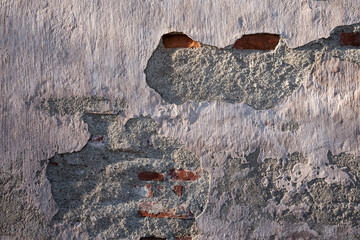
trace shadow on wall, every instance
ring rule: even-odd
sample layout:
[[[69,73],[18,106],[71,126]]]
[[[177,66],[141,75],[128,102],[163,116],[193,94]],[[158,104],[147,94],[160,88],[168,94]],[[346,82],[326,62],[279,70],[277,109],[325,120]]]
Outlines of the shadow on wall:
[[[208,176],[201,169],[199,160],[180,143],[160,136],[156,133],[157,123],[150,118],[142,117],[129,120],[125,126],[125,131],[118,130],[115,115],[86,114],[82,117],[88,124],[92,136],[87,145],[80,152],[57,155],[50,159],[46,174],[51,183],[53,196],[60,210],[53,220],[71,226],[80,226],[92,236],[108,239],[113,238],[139,239],[153,236],[165,238],[194,236],[198,234],[195,223],[195,218],[203,211],[208,193]]]
[[[193,40],[183,33],[175,32],[163,35],[159,45],[149,60],[145,71],[147,84],[162,96],[164,100],[170,103],[182,104],[189,100],[198,101],[211,101],[215,100],[233,103],[243,102],[256,109],[269,109],[284,101],[289,96],[299,87],[302,80],[308,77],[316,58],[320,56],[321,52],[326,49],[336,56],[343,54],[346,50],[360,47],[360,33],[353,31],[356,25],[336,28],[328,39],[320,39],[316,41],[295,49],[288,48],[284,40],[279,35],[264,33],[245,35],[236,41],[234,45],[222,49],[197,42]],[[349,60],[360,61],[359,57]]]

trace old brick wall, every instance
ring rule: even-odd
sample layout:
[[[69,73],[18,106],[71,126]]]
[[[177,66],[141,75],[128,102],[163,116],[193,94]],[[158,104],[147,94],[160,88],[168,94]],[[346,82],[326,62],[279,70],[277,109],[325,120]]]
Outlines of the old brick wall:
[[[0,239],[174,239],[179,240],[222,239],[360,239],[360,17],[360,0],[302,1],[231,0],[109,1],[14,1],[0,1],[0,222]]]

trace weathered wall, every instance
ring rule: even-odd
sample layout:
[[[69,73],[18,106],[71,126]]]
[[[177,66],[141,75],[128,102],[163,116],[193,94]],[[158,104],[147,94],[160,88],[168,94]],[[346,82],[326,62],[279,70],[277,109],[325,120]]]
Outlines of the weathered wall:
[[[112,1],[35,1],[0,1],[0,120],[1,124],[0,153],[0,238],[9,239],[184,239],[360,239],[360,157],[360,17],[360,0],[242,1],[203,0],[193,1]],[[243,34],[268,33],[281,35],[275,50],[238,49],[248,40],[235,43]],[[182,32],[198,42],[189,48],[165,48],[161,36],[171,32]]]

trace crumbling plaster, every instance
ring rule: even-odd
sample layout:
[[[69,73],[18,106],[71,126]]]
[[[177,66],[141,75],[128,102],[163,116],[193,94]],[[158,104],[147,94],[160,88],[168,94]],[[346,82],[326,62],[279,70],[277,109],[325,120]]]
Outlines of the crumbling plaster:
[[[28,211],[17,209],[14,214],[22,214],[26,225],[8,229],[8,219],[2,219],[1,234],[16,236],[23,239],[46,235],[35,223],[49,221],[57,211],[45,173],[46,163],[42,162],[57,154],[79,151],[85,146],[90,136],[86,125],[78,115],[51,115],[43,107],[43,99],[99,96],[113,101],[124,99],[129,107],[117,116],[120,130],[130,118],[148,116],[159,122],[159,133],[168,138],[177,139],[187,146],[201,162],[203,168],[210,173],[211,181],[222,178],[221,169],[216,171],[211,166],[216,162],[222,162],[229,155],[240,158],[261,147],[260,160],[267,158],[286,158],[288,153],[301,152],[309,161],[300,166],[309,173],[303,178],[309,182],[315,177],[309,165],[320,166],[322,177],[329,183],[349,184],[351,180],[347,174],[339,168],[331,169],[326,166],[328,150],[335,154],[343,152],[359,155],[359,108],[359,64],[324,53],[317,58],[311,73],[294,93],[282,103],[269,110],[255,110],[243,103],[205,102],[188,101],[181,105],[169,104],[146,84],[144,71],[163,34],[174,31],[183,32],[199,42],[222,48],[231,45],[244,34],[263,32],[281,34],[289,48],[298,47],[317,39],[330,36],[330,31],[336,27],[360,22],[359,1],[312,1],[308,0],[296,1],[176,1],[24,1],[0,1],[0,94],[1,127],[0,150],[2,179],[13,179],[14,186],[3,185],[3,210],[12,202],[4,200],[13,193],[19,205],[30,206]],[[211,216],[204,214],[197,219],[200,237],[218,239],[237,237],[234,233],[233,225],[224,225],[215,211]],[[266,226],[275,226],[280,237],[289,229],[314,233],[306,223],[283,225],[264,219],[263,235],[272,232]],[[57,237],[65,239],[70,236],[85,237],[75,229],[67,229],[60,225]],[[281,125],[291,121],[299,122],[299,129],[295,132],[281,130]],[[112,104],[89,109],[100,113],[116,112]],[[234,219],[247,211],[240,206],[234,206]],[[209,202],[226,201],[217,199],[210,194]],[[33,215],[40,215],[32,222],[28,218]],[[16,196],[15,190],[24,192]]]

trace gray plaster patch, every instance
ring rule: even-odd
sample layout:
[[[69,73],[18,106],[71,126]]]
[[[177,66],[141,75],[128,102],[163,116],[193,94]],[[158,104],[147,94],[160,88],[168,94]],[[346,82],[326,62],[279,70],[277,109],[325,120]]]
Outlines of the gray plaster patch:
[[[50,159],[47,171],[47,176],[50,181],[54,198],[59,207],[59,211],[53,221],[72,226],[80,226],[92,236],[107,239],[111,238],[138,239],[142,237],[154,236],[172,239],[177,236],[194,236],[198,234],[195,223],[195,217],[203,211],[207,199],[208,187],[208,174],[202,171],[201,177],[193,181],[178,181],[172,180],[169,171],[173,169],[181,169],[195,172],[201,169],[199,160],[180,143],[157,135],[157,125],[155,121],[149,118],[142,117],[128,120],[124,131],[111,132],[116,128],[116,117],[109,115],[102,115],[86,114],[83,118],[89,125],[89,130],[93,136],[89,142],[80,152],[58,155]],[[143,181],[138,179],[138,174],[144,171],[162,173],[165,179],[158,181]],[[183,191],[181,196],[174,193],[174,186],[182,186]],[[150,215],[156,215],[160,217],[142,216],[141,210]],[[162,213],[175,216],[161,217]]]
[[[162,96],[169,103],[182,104],[189,100],[199,101],[210,101],[215,100],[233,103],[243,102],[256,109],[269,109],[282,102],[297,89],[302,81],[308,76],[315,61],[324,51],[328,52],[332,55],[351,62],[360,63],[359,47],[339,46],[339,34],[348,31],[358,31],[358,24],[336,28],[328,39],[320,39],[295,49],[288,48],[282,38],[274,51],[242,50],[227,48],[222,49],[204,44],[199,48],[191,49],[186,48],[170,49],[164,48],[161,42],[149,60],[145,71],[147,84]]]
[[[360,158],[347,154],[342,154],[335,156],[329,153],[330,167],[343,167],[354,180],[352,184],[346,186],[339,184],[328,184],[320,177],[306,183],[296,182],[303,173],[299,170],[294,174],[292,173],[298,164],[303,164],[308,161],[299,153],[293,153],[286,159],[267,159],[262,163],[257,162],[260,150],[259,149],[243,158],[233,158],[229,156],[224,167],[223,178],[216,181],[210,195],[218,199],[227,199],[221,207],[221,219],[225,224],[231,219],[232,209],[236,206],[248,209],[247,216],[243,216],[246,222],[244,230],[249,238],[259,226],[261,218],[280,223],[284,222],[294,224],[306,223],[320,235],[325,234],[325,227],[332,226],[344,226],[344,228],[355,227],[360,223],[360,201],[359,166]],[[283,183],[301,185],[295,190],[286,192],[285,187],[278,184],[279,179],[284,179]],[[214,203],[209,203],[205,213],[211,215],[215,208]],[[360,232],[354,232],[347,238],[356,239],[360,237]]]
[[[285,132],[286,131],[290,131],[294,133],[295,132],[299,129],[300,124],[299,123],[292,120],[286,123],[283,123],[281,126],[281,131]]]
[[[102,113],[107,112],[113,114],[118,114],[122,112],[127,108],[127,102],[123,99],[118,99],[112,100],[102,97],[94,96],[89,97],[82,97],[60,98],[54,98],[44,99],[41,105],[42,109],[49,111],[50,115],[54,115],[57,114],[61,115],[65,115],[69,114],[69,115],[89,113]]]
[[[168,103],[182,104],[188,100],[205,101],[218,100],[233,103],[243,102],[257,109],[268,109],[282,101],[298,87],[303,78],[309,74],[315,55],[311,50],[294,50],[287,48],[282,39],[277,48],[273,51],[240,50],[232,49],[221,49],[206,45],[196,49],[166,49],[160,44],[150,59],[145,72],[148,85],[159,93]]]
[[[22,185],[23,183],[23,177],[21,160],[17,163],[11,164],[10,169],[14,174],[0,170],[0,239],[3,239],[2,235],[6,236],[10,239],[47,239],[54,236],[54,232],[45,217],[45,216],[39,213],[38,208],[26,202],[27,194]],[[43,172],[37,172],[34,181],[40,181],[40,175],[45,173]],[[45,161],[43,165],[45,171]]]

